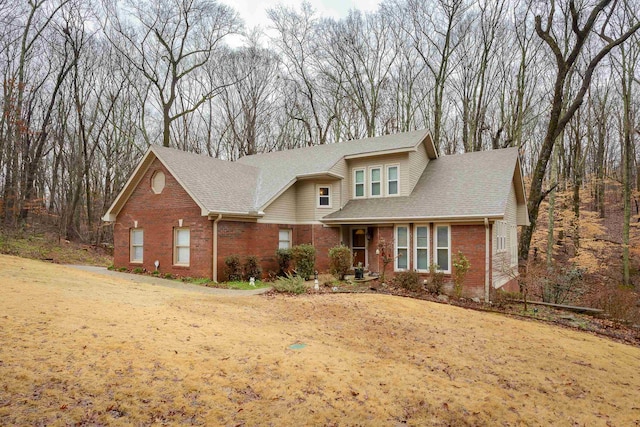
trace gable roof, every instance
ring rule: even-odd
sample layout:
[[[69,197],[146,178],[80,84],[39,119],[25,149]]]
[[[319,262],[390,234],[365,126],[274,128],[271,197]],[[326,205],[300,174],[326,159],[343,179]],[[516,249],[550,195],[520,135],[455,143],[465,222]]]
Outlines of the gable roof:
[[[260,171],[255,197],[255,205],[257,209],[262,210],[277,196],[295,182],[297,178],[311,175],[328,174],[331,168],[343,158],[354,156],[379,155],[402,152],[415,151],[420,144],[424,143],[430,158],[436,158],[437,154],[429,132],[424,130],[388,135],[338,143],[321,145],[247,156],[240,158],[237,163],[257,167]]]
[[[432,220],[498,218],[504,217],[512,182],[516,182],[516,196],[519,202],[524,202],[524,188],[517,183],[522,181],[517,147],[497,150],[477,152],[440,157],[429,162],[413,190],[409,196],[350,200],[342,209],[324,217],[322,222],[331,223],[354,222],[366,222]]]

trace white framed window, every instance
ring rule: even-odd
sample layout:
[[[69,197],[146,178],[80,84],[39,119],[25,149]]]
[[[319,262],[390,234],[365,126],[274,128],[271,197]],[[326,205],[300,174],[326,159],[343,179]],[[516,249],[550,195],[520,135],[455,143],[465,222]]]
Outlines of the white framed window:
[[[496,252],[499,253],[506,252],[507,248],[506,244],[507,242],[507,226],[506,222],[502,221],[495,221],[496,235]]]
[[[382,167],[378,166],[369,168],[370,186],[370,193],[369,193],[371,197],[378,197],[382,196]]]
[[[414,227],[414,238],[415,246],[414,251],[415,269],[420,272],[428,272],[430,260],[429,253],[429,226],[426,224],[423,225],[419,224]]]
[[[409,269],[409,230],[408,226],[404,225],[397,225],[395,228],[395,258],[394,267],[396,271],[401,271]]]
[[[386,191],[387,189],[387,195],[399,195],[399,165],[390,165],[386,167],[387,186]]]
[[[354,169],[354,198],[358,198],[365,197],[365,169]]]
[[[518,262],[518,244],[517,225],[511,223],[510,228],[510,245],[509,243],[510,249],[511,265],[512,267],[517,266]]]
[[[281,249],[287,249],[291,248],[291,240],[292,230],[290,229],[280,229],[279,232],[279,239],[278,248]]]
[[[135,263],[143,263],[143,253],[144,233],[143,229],[130,229],[130,262]]]
[[[451,265],[450,234],[450,225],[436,225],[435,230],[435,247],[434,262],[438,265],[438,270],[447,273],[451,272]]]
[[[189,266],[190,262],[190,228],[174,228],[174,265]]]
[[[160,194],[163,190],[165,186],[166,181],[165,179],[165,175],[162,171],[158,170],[153,175],[151,181],[151,185],[152,191],[156,194]]]
[[[327,185],[319,185],[315,188],[317,188],[317,196],[318,194],[317,203],[317,208],[331,208],[331,187]]]

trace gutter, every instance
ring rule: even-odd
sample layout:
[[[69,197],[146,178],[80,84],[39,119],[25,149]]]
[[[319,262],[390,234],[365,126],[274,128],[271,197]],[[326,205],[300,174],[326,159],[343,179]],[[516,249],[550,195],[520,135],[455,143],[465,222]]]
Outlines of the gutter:
[[[217,230],[218,223],[222,218],[222,214],[218,214],[217,218],[213,221],[212,234],[213,232],[212,268],[212,278],[215,283],[219,282],[218,281],[218,267],[217,263],[218,253],[218,228]]]
[[[485,232],[485,296],[484,294],[485,303],[490,303],[490,231],[489,222],[488,218],[484,218]]]

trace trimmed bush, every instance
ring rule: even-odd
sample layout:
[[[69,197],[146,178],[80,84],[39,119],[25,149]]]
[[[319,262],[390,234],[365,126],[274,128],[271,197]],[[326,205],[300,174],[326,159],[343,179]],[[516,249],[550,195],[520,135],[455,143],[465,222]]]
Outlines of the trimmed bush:
[[[352,254],[351,250],[347,247],[343,245],[338,246],[334,247],[329,250],[329,269],[331,274],[335,276],[339,280],[343,280],[352,265]]]
[[[421,290],[420,279],[419,274],[414,271],[404,271],[396,274],[393,280],[394,280],[395,285],[407,290],[415,292]]]
[[[292,260],[295,266],[295,270],[298,276],[302,277],[304,280],[308,280],[314,273],[315,269],[315,247],[309,244],[303,244],[292,247],[291,252]]]
[[[240,257],[237,255],[230,255],[225,258],[225,271],[228,281],[242,281],[242,271]]]
[[[279,269],[278,276],[284,276],[290,271],[291,257],[292,257],[290,249],[277,249],[276,252],[276,256],[278,263]]]
[[[255,256],[248,256],[245,260],[243,268],[246,280],[248,280],[252,277],[259,281],[262,277],[262,269],[259,262],[258,258]]]
[[[294,276],[289,273],[287,273],[285,277],[281,277],[274,282],[272,286],[275,291],[282,293],[301,294],[306,292],[307,288],[302,277],[298,276]]]
[[[462,289],[465,277],[470,267],[470,264],[468,260],[462,252],[458,251],[452,262],[454,269],[453,273],[454,289],[454,294],[456,298],[460,298],[462,295]]]
[[[429,265],[429,274],[428,278],[426,282],[426,288],[428,292],[432,294],[437,295],[441,294],[444,284],[444,273],[438,271],[438,266],[433,263]]]

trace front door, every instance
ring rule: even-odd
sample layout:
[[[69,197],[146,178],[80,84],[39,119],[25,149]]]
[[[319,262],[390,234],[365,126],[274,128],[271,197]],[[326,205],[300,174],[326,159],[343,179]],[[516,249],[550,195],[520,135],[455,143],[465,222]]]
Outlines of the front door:
[[[366,266],[366,228],[353,228],[351,231],[351,243],[353,259],[353,266],[357,267],[360,262],[362,266]]]

